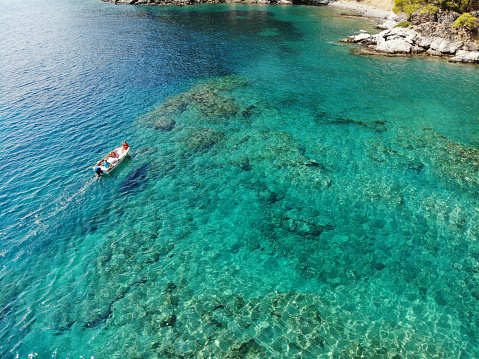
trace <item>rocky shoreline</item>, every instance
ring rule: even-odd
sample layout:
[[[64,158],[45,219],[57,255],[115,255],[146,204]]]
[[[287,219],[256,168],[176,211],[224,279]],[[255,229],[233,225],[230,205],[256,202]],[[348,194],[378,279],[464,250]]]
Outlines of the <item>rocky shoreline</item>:
[[[399,27],[396,25],[405,20],[391,12],[391,14],[384,23],[377,27],[384,30],[374,36],[367,33],[362,33],[344,38],[340,41],[348,43],[356,43],[365,47],[357,51],[362,54],[375,54],[391,56],[411,56],[420,55],[424,56],[447,57],[450,62],[473,63],[479,63],[479,42],[474,38],[473,34],[465,29],[451,27],[451,24],[458,18],[458,14],[444,12],[439,14],[436,21],[421,22],[417,19],[416,23],[408,27]]]

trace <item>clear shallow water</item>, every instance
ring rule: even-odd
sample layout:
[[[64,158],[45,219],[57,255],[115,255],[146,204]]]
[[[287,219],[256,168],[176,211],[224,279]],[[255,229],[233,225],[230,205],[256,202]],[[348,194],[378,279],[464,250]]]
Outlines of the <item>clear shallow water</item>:
[[[0,15],[0,132],[3,139],[0,186],[0,357],[76,357],[349,358],[474,358],[478,356],[479,226],[477,203],[479,153],[477,68],[453,65],[438,60],[355,56],[335,40],[373,26],[363,20],[337,18],[329,8],[226,5],[175,8],[116,6],[94,1],[35,1],[25,4],[2,0]],[[131,157],[111,176],[96,180],[90,166],[101,156],[125,139],[132,145]]]

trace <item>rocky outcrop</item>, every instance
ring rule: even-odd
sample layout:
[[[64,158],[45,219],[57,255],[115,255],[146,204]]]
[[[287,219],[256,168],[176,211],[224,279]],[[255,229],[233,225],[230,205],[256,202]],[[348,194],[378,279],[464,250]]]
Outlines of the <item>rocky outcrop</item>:
[[[468,51],[460,50],[456,52],[455,56],[450,59],[450,62],[454,62],[473,63],[479,63],[479,51]]]
[[[369,54],[404,55],[412,55],[419,54],[444,57],[452,57],[451,62],[479,63],[479,43],[475,42],[471,33],[463,29],[456,29],[444,24],[434,23],[429,22],[418,25],[414,25],[406,28],[398,27],[389,28],[375,35],[370,35],[366,33],[348,37],[340,41],[343,42],[362,44],[365,48],[359,52]]]

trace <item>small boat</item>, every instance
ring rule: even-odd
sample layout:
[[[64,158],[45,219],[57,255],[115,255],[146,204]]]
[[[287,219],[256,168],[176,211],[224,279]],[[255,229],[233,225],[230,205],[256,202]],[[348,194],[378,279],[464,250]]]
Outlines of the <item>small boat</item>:
[[[104,173],[108,174],[112,172],[114,168],[115,168],[121,163],[128,153],[130,148],[126,141],[125,141],[122,146],[116,148],[107,155],[102,158],[93,168],[93,169],[97,174],[99,176]]]

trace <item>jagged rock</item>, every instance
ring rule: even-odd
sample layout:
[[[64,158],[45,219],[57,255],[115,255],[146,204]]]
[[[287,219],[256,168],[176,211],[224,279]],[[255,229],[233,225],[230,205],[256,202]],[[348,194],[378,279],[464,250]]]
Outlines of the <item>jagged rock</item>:
[[[415,31],[409,29],[401,28],[395,28],[388,30],[386,30],[376,35],[377,41],[376,50],[382,52],[394,54],[397,53],[402,53],[407,54],[411,53],[413,49],[415,44],[415,40],[418,35]]]
[[[434,50],[430,48],[426,51],[429,55],[433,56],[437,56],[439,57],[443,55],[441,52]]]
[[[417,25],[425,23],[434,22],[438,21],[437,20],[437,15],[435,14],[421,14],[421,12],[417,12],[410,17],[410,21],[413,25]]]
[[[457,13],[449,11],[444,11],[440,10],[437,15],[437,21],[439,24],[450,25],[461,15]]]
[[[341,42],[352,43],[359,43],[363,45],[373,45],[377,43],[377,41],[376,36],[371,35],[367,33],[361,33],[361,34],[350,36],[345,38],[341,40]]]
[[[425,37],[419,37],[416,42],[417,45],[427,50],[430,46],[432,42],[433,42],[435,38],[427,36]]]
[[[440,24],[436,22],[428,22],[412,27],[412,28],[423,36],[437,37],[442,38],[448,40],[452,42],[465,41],[474,41],[474,34],[473,32],[462,27],[455,28],[450,26],[451,25]]]
[[[390,40],[387,40],[379,36],[377,44],[376,50],[387,53],[403,53],[407,54],[411,53],[413,46],[408,42],[403,39],[398,38]]]
[[[475,52],[479,51],[479,43],[469,42],[465,42],[463,48],[461,50],[469,51],[474,52]]]
[[[381,24],[380,24],[375,27],[381,29],[386,30],[391,29],[395,27],[398,23],[397,21],[393,20],[387,20]]]
[[[418,37],[419,35],[414,29],[404,28],[398,27],[400,28],[396,28],[383,32],[383,37],[387,39],[387,40],[399,38],[403,39],[410,44],[413,44]]]
[[[476,51],[472,52],[469,51],[459,50],[454,57],[450,59],[450,62],[454,62],[473,63],[479,63],[479,52]]]
[[[369,47],[359,52],[367,54],[375,54],[380,53],[392,55],[407,55],[423,53],[433,56],[450,56],[455,54],[461,50],[466,50],[471,53],[479,51],[479,43],[467,39],[472,35],[463,30],[454,29],[450,31],[446,30],[446,26],[435,23],[428,23],[406,28],[399,27],[385,30],[376,35],[370,35],[366,33],[348,37],[342,40],[342,42],[357,43]],[[462,62],[475,62],[475,55],[473,54],[457,58]],[[434,33],[437,29],[438,34]]]
[[[376,28],[386,30],[394,28],[398,23],[407,21],[407,20],[406,16],[402,14],[400,15],[396,14],[392,11],[388,17],[387,17],[386,21],[381,24],[377,25]]]
[[[441,38],[435,38],[431,43],[429,47],[431,49],[435,51],[439,52],[443,54],[453,54],[463,46],[463,42],[451,42],[445,39]]]

